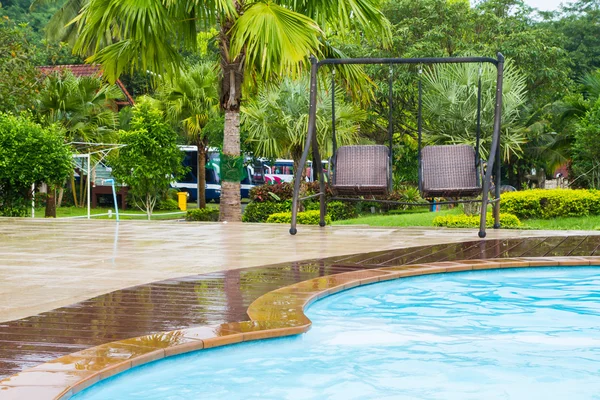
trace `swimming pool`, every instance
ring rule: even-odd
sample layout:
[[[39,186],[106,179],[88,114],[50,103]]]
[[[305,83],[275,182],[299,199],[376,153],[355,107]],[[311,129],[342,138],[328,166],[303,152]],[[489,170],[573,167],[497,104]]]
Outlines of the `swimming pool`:
[[[170,358],[136,368],[100,383],[76,395],[72,399],[215,399],[232,398],[313,399],[327,398],[352,399],[379,398],[410,399],[509,399],[600,399],[600,269],[588,267],[482,271],[424,276],[398,280],[357,288],[328,297],[312,305],[306,313],[314,325],[308,333],[296,337],[239,344]]]

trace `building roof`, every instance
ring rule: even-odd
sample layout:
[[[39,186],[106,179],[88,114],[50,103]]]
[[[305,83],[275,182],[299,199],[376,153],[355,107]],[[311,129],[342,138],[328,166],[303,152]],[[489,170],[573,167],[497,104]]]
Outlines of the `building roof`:
[[[60,71],[70,70],[75,77],[90,76],[101,77],[102,73],[101,66],[97,64],[71,64],[67,65],[42,66],[38,67],[42,74],[47,75],[51,74],[53,72],[62,72]],[[118,78],[115,83],[122,91],[126,100],[118,102],[116,103],[120,105],[134,105],[134,100],[127,90],[123,83]]]

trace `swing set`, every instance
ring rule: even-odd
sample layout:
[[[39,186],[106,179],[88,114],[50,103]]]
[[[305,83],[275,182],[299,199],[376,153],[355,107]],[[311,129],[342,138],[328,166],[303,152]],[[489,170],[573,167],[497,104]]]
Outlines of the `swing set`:
[[[410,64],[419,66],[417,127],[418,131],[418,176],[419,190],[423,198],[443,197],[450,200],[439,202],[435,204],[482,203],[479,236],[483,239],[486,235],[487,204],[493,204],[494,229],[500,228],[499,216],[500,196],[500,142],[504,56],[499,52],[496,59],[487,57],[423,58],[378,58],[326,59],[319,61],[311,56],[310,104],[307,136],[299,167],[295,177],[290,234],[296,235],[298,205],[300,201],[320,197],[320,226],[324,227],[327,204],[324,174],[316,137],[317,79],[319,68],[326,65],[332,65],[332,138],[333,154],[329,168],[331,188],[335,196],[356,196],[352,197],[335,197],[330,200],[355,201],[365,201],[364,196],[385,195],[392,191],[393,131],[393,65]],[[447,64],[465,64],[492,64],[497,68],[496,93],[492,141],[485,172],[480,155],[482,84],[480,66],[477,97],[476,143],[474,148],[468,145],[422,145],[422,110],[423,90],[421,77],[424,65]],[[335,65],[365,65],[369,64],[390,65],[389,84],[388,145],[354,145],[337,147],[335,112]],[[319,194],[299,198],[301,178],[311,147],[314,167],[320,182]],[[399,205],[430,206],[430,203],[415,203],[369,199],[367,201]],[[493,199],[489,195],[493,177],[495,181]],[[466,197],[471,199],[459,200]]]

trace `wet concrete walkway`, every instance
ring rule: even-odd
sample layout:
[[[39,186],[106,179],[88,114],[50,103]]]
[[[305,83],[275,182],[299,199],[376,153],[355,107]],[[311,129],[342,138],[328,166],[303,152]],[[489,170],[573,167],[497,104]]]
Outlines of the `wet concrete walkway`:
[[[320,227],[301,227],[297,236],[288,235],[286,225],[260,224],[208,224],[173,222],[128,222],[72,220],[68,221],[16,219],[0,219],[0,322],[10,321],[89,299],[98,295],[133,286],[161,280],[197,274],[287,262],[434,244],[459,242],[478,239],[476,230],[457,230],[412,228]],[[490,230],[487,238],[516,238],[536,236],[565,235],[565,232]],[[586,233],[580,232],[567,232],[571,235]]]
[[[415,229],[380,229],[349,227],[319,228],[303,228],[297,236],[291,237],[283,225],[155,223],[126,222],[117,227],[114,222],[94,221],[50,221],[0,220],[0,378],[66,354],[103,343],[136,336],[193,326],[245,320],[248,305],[264,293],[299,281],[348,271],[411,263],[504,257],[578,256],[600,255],[600,236],[589,232],[490,231],[488,240],[478,241],[475,230]]]

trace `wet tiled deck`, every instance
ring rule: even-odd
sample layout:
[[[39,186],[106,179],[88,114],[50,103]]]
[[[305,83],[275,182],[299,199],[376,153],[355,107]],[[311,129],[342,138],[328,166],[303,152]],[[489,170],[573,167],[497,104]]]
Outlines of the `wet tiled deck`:
[[[117,291],[16,321],[0,323],[0,376],[10,375],[52,359],[83,349],[109,342],[148,334],[196,326],[248,320],[247,307],[261,295],[278,288],[317,277],[352,271],[407,264],[474,259],[553,256],[600,256],[600,236],[552,236],[532,238],[479,240],[460,243],[423,246],[284,263],[276,265],[231,270],[164,280]]]

